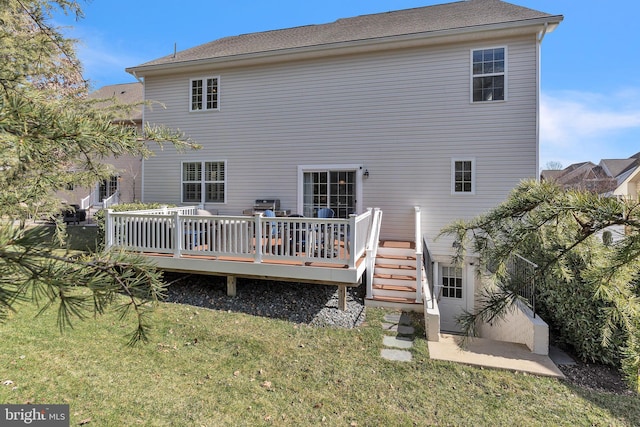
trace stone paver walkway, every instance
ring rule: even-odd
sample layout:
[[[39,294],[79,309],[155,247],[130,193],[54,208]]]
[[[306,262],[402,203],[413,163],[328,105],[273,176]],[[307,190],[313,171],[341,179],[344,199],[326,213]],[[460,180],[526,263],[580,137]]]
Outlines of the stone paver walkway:
[[[412,355],[409,350],[413,347],[414,335],[414,329],[411,325],[411,321],[408,315],[404,313],[390,313],[385,315],[382,327],[386,334],[383,338],[383,345],[387,348],[381,349],[381,356],[386,360],[406,362],[412,360]]]

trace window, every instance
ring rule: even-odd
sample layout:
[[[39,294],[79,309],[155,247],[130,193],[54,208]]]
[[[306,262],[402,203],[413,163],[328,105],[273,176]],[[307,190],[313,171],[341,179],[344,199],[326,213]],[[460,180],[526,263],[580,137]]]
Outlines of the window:
[[[225,162],[184,162],[182,165],[182,202],[202,204],[207,203],[225,203],[225,171],[226,167]]]
[[[475,159],[452,159],[452,193],[456,194],[458,193],[475,194]]]
[[[195,79],[191,79],[190,96],[191,101],[190,104],[190,111],[219,110],[219,77],[207,77],[209,78]]]
[[[506,48],[501,47],[499,48],[494,48],[475,50],[472,51],[472,102],[478,102],[501,101],[505,100]]]
[[[447,298],[463,299],[462,276],[462,269],[458,267],[446,266],[442,266],[442,291],[441,296]]]

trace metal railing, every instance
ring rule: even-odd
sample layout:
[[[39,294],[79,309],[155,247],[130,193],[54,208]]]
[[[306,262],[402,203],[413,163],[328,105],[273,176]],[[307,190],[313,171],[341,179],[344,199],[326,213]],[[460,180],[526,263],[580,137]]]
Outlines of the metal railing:
[[[425,268],[427,281],[426,285],[429,292],[429,308],[434,309],[436,305],[435,281],[434,272],[434,263],[429,249],[426,240],[423,239],[422,261]]]
[[[536,264],[517,254],[515,254],[507,260],[506,267],[510,288],[514,290],[515,293],[527,301],[533,313],[534,319],[536,315],[535,282],[536,270],[538,267]]]

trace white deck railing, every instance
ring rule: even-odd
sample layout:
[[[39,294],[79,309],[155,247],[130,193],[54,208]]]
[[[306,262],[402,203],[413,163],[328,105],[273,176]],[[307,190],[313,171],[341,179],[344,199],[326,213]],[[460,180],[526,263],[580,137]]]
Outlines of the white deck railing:
[[[367,273],[366,278],[366,298],[373,298],[373,281],[375,266],[375,261],[379,244],[379,237],[382,218],[382,211],[377,208],[373,210],[373,217],[370,223],[370,229],[366,247],[367,253],[366,261],[367,263],[366,269]]]
[[[371,227],[372,215],[371,210],[359,215],[353,215],[347,219],[328,219],[297,217],[264,217],[259,214],[251,216],[196,215],[196,207],[158,209],[143,211],[113,212],[107,209],[106,222],[106,247],[144,252],[173,254],[174,258],[184,255],[203,255],[234,260],[252,260],[257,263],[269,260],[291,261],[302,264],[317,262],[346,265],[355,269],[356,261],[364,254]]]
[[[415,244],[416,254],[415,252],[416,260],[416,302],[422,302],[423,294],[423,242],[421,227],[421,210],[419,206],[414,207],[415,215]]]
[[[119,192],[117,191],[110,196],[102,200],[102,205],[103,209],[107,209],[113,205],[115,205],[119,203]]]

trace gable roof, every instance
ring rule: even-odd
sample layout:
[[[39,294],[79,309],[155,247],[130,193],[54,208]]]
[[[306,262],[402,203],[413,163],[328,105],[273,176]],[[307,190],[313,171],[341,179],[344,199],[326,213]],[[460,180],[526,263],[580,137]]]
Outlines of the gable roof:
[[[541,180],[547,180],[554,181],[565,188],[579,188],[588,190],[603,194],[612,192],[624,182],[629,181],[630,177],[636,177],[640,170],[640,152],[626,159],[603,159],[597,166],[591,162],[585,162],[575,163],[561,170],[545,170],[541,171]]]
[[[605,159],[601,160],[600,165],[602,167],[612,176],[617,176],[631,168],[637,163],[637,159],[632,157],[627,159]]]
[[[444,4],[340,19],[328,24],[312,25],[226,37],[179,52],[127,69],[129,73],[162,66],[183,64],[195,61],[229,58],[245,55],[271,53],[293,49],[319,47],[338,47],[342,44],[352,42],[369,42],[382,39],[406,36],[424,36],[435,35],[445,32],[457,32],[478,30],[483,27],[495,25],[508,26],[542,25],[546,23],[557,24],[563,19],[561,15],[553,15],[504,2],[499,0],[469,0]]]
[[[92,92],[88,95],[88,99],[103,99],[107,100],[114,98],[120,104],[128,105],[137,104],[141,104],[143,101],[143,84],[138,82],[131,83],[110,85],[104,86]],[[142,108],[141,107],[134,107],[128,116],[117,119],[116,121],[127,121],[142,122]],[[103,103],[97,103],[98,106]]]

